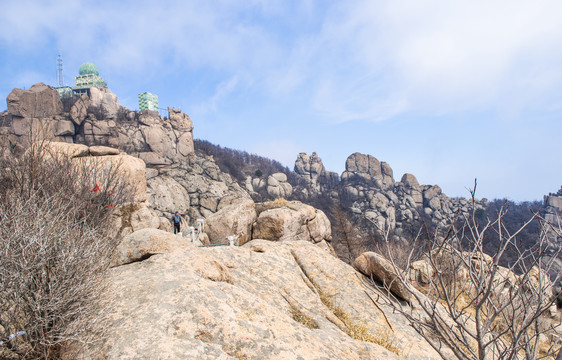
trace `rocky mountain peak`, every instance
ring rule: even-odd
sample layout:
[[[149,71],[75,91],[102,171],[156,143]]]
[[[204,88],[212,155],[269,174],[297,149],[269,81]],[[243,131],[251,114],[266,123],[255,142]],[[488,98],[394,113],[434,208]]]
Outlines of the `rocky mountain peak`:
[[[373,156],[356,152],[347,158],[344,171],[341,177],[344,182],[362,181],[369,184],[374,184],[377,188],[386,190],[391,189],[394,185],[393,171],[389,164],[385,162],[381,162]]]

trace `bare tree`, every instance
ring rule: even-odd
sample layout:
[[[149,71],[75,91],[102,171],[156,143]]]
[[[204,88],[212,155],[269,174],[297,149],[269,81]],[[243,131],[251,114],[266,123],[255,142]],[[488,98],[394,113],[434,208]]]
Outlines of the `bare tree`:
[[[555,298],[552,293],[552,283],[547,274],[560,250],[551,257],[545,256],[548,244],[547,237],[549,232],[560,232],[560,228],[553,227],[536,213],[521,227],[514,232],[508,232],[503,222],[508,210],[504,205],[494,217],[479,225],[475,218],[475,210],[471,215],[456,221],[441,234],[435,232],[421,268],[412,266],[414,251],[411,252],[405,267],[400,267],[392,252],[387,247],[386,255],[393,267],[398,279],[412,295],[419,310],[403,306],[395,301],[391,301],[395,309],[404,314],[417,332],[427,340],[443,359],[450,359],[452,354],[456,359],[534,359],[553,358],[560,347],[560,319],[549,319],[549,312],[555,304]],[[526,250],[519,247],[517,236],[532,221],[539,221],[541,226],[536,243]],[[483,252],[488,235],[492,232],[499,238],[494,251],[488,255]],[[425,273],[428,284],[416,288],[412,273],[414,268]],[[500,262],[508,250],[515,251],[520,255],[506,267],[499,266]],[[473,210],[475,198],[473,189],[472,194]]]
[[[83,340],[82,333],[95,296],[100,293],[100,277],[109,264],[109,256],[115,244],[105,233],[112,208],[128,200],[127,192],[119,178],[118,166],[97,166],[90,163],[72,162],[68,155],[50,151],[46,143],[35,144],[21,157],[5,158],[0,161],[0,339],[0,358],[55,359],[60,348],[68,340]]]

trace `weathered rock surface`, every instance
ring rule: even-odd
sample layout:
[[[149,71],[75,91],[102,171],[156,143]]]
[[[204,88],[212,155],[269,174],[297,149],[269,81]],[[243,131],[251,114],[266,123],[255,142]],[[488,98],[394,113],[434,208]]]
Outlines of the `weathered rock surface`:
[[[375,306],[369,297],[376,298],[376,290],[366,288],[353,268],[308,242],[291,242],[277,243],[260,240],[254,240],[241,247],[196,248],[189,244],[171,248],[146,260],[112,268],[108,277],[108,290],[93,327],[92,334],[103,330],[104,336],[91,344],[77,344],[66,348],[65,359],[280,359],[397,359],[406,356],[410,359],[438,359],[437,355],[407,324],[404,318],[382,305]],[[334,312],[321,301],[319,292],[340,308],[339,315],[343,312],[368,332],[392,339],[401,353],[401,357],[376,344],[353,339],[345,333],[346,326]],[[296,320],[300,312],[310,319],[311,329]],[[388,325],[381,310],[385,312],[392,329]]]
[[[329,176],[325,170],[320,159],[315,153],[311,156],[301,152],[295,163],[295,173],[308,185],[304,186],[298,186],[293,190],[296,195],[306,199],[312,195],[321,193],[342,205],[359,220],[366,219],[379,233],[383,233],[390,228],[391,239],[397,240],[401,238],[405,229],[419,221],[421,216],[426,216],[430,218],[434,225],[444,227],[448,225],[456,212],[467,214],[472,210],[472,205],[465,199],[452,199],[447,197],[438,186],[421,185],[413,174],[404,174],[399,182],[394,181],[392,168],[386,162],[382,162],[370,155],[355,153],[349,156],[346,161],[346,170],[342,173],[340,182],[336,176]],[[481,207],[486,204],[477,201],[477,206]]]
[[[225,243],[228,236],[234,236],[236,245],[242,245],[252,239],[252,226],[256,220],[257,216],[254,202],[250,199],[244,199],[224,207],[215,213],[206,218],[205,229],[211,243],[214,244]]]
[[[283,202],[279,205],[274,202],[269,202],[259,205],[257,209],[259,213],[257,220],[253,227],[253,233],[252,237],[255,239],[264,239],[276,241],[299,240],[304,240],[318,243],[324,240],[331,241],[331,226],[329,220],[323,212],[310,206],[296,201],[290,202]]]
[[[268,177],[267,184],[267,192],[271,197],[276,198],[287,198],[291,196],[293,190],[291,185],[287,181],[287,176],[283,173],[274,173]]]
[[[42,83],[39,83],[32,86],[29,90],[15,89],[8,95],[7,100],[8,114],[26,118],[44,118],[54,116],[60,114],[62,111],[62,104],[58,92],[53,88]]]

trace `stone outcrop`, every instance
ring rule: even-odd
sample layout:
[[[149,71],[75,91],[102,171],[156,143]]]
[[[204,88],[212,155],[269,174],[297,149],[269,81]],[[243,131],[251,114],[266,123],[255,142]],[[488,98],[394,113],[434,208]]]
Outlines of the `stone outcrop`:
[[[384,162],[380,162],[374,157],[370,155],[366,155],[359,153],[354,153],[347,158],[344,171],[341,177],[343,182],[363,182],[366,184],[373,185],[377,188],[384,190],[391,189],[394,184],[393,174],[392,170],[388,164]]]
[[[72,121],[79,127],[86,118],[88,114],[88,108],[90,105],[90,99],[87,94],[82,94],[72,106],[71,106],[69,115]]]
[[[95,172],[91,172],[95,182],[98,174],[103,174],[115,170],[117,171],[117,175],[121,177],[121,185],[125,191],[131,195],[130,201],[135,202],[142,202],[146,201],[146,167],[143,161],[138,158],[127,155],[108,155],[104,156],[96,156],[76,157],[72,159],[73,163],[82,168],[89,169],[95,169]]]
[[[308,205],[295,201],[288,202],[284,201],[278,202],[273,201],[262,204],[258,204],[257,208],[259,215],[253,227],[253,239],[263,239],[275,241],[302,240],[310,241],[314,243],[319,243],[323,241],[331,241],[331,228],[329,220],[323,212]]]
[[[26,118],[45,118],[57,115],[62,112],[62,104],[58,92],[53,88],[42,83],[39,83],[32,86],[29,90],[15,89],[8,95],[7,100],[8,114],[19,117]]]
[[[319,193],[326,189],[326,187],[335,184],[339,181],[339,177],[337,173],[326,171],[321,159],[314,151],[310,156],[306,153],[300,153],[297,157],[294,167],[294,172],[303,179],[308,187],[301,189],[302,194],[305,198]]]
[[[197,248],[190,244],[176,245],[173,236],[169,236],[170,244],[150,245],[160,241],[138,240],[148,245],[150,258],[111,268],[107,278],[108,290],[98,313],[92,314],[96,321],[90,323],[90,332],[97,341],[90,343],[77,343],[65,347],[64,359],[249,359],[309,359],[438,359],[439,357],[423,339],[411,328],[403,317],[384,305],[375,305],[370,298],[378,298],[376,288],[366,289],[356,270],[309,242],[274,242],[254,240],[241,247],[223,247]],[[347,326],[361,326],[365,332],[395,345],[395,353],[375,343],[358,340],[349,336]],[[319,295],[337,305],[338,310],[322,301]],[[105,336],[101,337],[94,335],[101,331]]]
[[[146,202],[140,203],[133,203],[122,206],[115,209],[112,214],[113,221],[109,233],[114,237],[122,238],[136,231],[147,228],[159,229],[167,231],[172,231],[172,226],[169,219],[162,216]]]
[[[291,184],[288,183],[286,174],[282,173],[274,173],[268,177],[267,184],[267,192],[271,197],[276,198],[287,198],[291,196],[293,190]]]
[[[545,219],[550,222],[554,224],[558,223],[562,217],[562,193],[560,194],[553,194],[544,197],[544,205]]]
[[[73,165],[80,171],[87,172],[90,179],[93,183],[103,184],[106,180],[106,175],[114,171],[120,178],[119,182],[122,190],[131,195],[129,201],[137,203],[146,201],[146,168],[143,161],[135,157],[124,154],[120,154],[118,150],[104,147],[89,147],[85,145],[59,142],[45,142],[34,143],[34,147],[39,147],[43,151],[46,159],[50,157],[57,158],[63,156],[70,159]]]

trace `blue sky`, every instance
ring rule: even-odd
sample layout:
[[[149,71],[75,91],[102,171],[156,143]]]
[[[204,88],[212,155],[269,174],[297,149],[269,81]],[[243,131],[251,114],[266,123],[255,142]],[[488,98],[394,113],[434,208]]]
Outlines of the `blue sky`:
[[[271,157],[292,168],[298,152],[317,152],[329,171],[343,172],[346,158],[354,152],[368,153],[391,165],[397,182],[405,172],[414,174],[422,184],[439,184],[448,196],[468,196],[467,188],[478,178],[478,197],[540,200],[544,194],[557,191],[562,184],[562,20],[562,2],[554,0],[518,1],[398,1],[353,0],[341,1],[222,0],[194,1],[47,1],[3,0],[0,27],[0,97],[5,98],[14,87],[27,88],[38,81],[56,85],[56,56],[62,49],[65,83],[72,84],[82,62],[94,62],[122,105],[137,109],[137,93],[148,91],[159,95],[160,107],[173,106],[189,114],[195,124],[194,136],[228,147]]]

